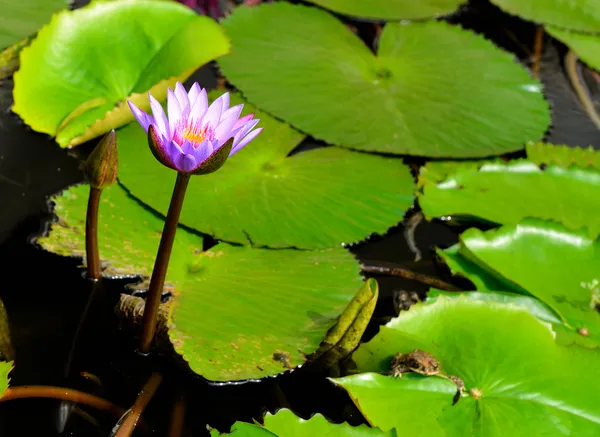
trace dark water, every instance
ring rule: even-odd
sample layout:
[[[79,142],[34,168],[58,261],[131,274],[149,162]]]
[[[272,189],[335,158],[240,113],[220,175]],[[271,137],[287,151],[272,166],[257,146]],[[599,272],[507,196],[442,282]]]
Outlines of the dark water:
[[[160,358],[143,358],[134,354],[131,338],[119,331],[110,308],[128,281],[108,281],[108,302],[98,306],[92,314],[95,329],[87,330],[75,364],[76,371],[85,370],[98,376],[103,386],[78,378],[65,381],[63,371],[73,335],[89,294],[89,285],[83,277],[78,260],[63,258],[45,252],[30,244],[30,237],[40,232],[52,217],[46,197],[81,180],[77,159],[62,150],[47,136],[33,132],[9,111],[11,82],[0,85],[0,271],[1,275],[0,296],[7,309],[18,363],[12,375],[12,385],[66,385],[100,395],[125,408],[130,406],[153,369],[160,369],[166,378],[145,414],[150,427],[157,429],[157,435],[165,435],[173,397],[179,386],[187,395],[187,428],[191,435],[206,435],[205,423],[226,431],[233,421],[259,419],[263,412],[286,406],[305,418],[319,411],[334,421],[348,421],[355,425],[364,420],[344,393],[327,382],[324,374],[303,369],[275,378],[238,385],[214,386],[190,375]],[[563,73],[561,59],[565,52],[564,47],[546,40],[542,64],[542,76],[553,110],[553,125],[548,134],[548,139],[559,143],[600,145],[599,134],[579,106]],[[415,238],[425,259],[416,264],[399,225],[383,237],[376,237],[350,248],[361,260],[370,263],[392,262],[422,273],[450,280],[445,269],[434,262],[432,251],[434,246],[446,247],[456,241],[457,230],[440,223],[423,223],[416,229]],[[527,65],[530,60],[535,32],[534,25],[506,15],[485,1],[473,1],[449,20],[484,34]],[[9,437],[56,435],[55,420],[58,403],[52,400],[19,400],[0,404],[0,435]],[[399,290],[414,291],[423,299],[428,287],[418,282],[379,274],[381,294],[373,321],[366,334],[371,337],[377,330],[377,326],[396,313],[392,298]],[[92,423],[73,413],[65,433],[76,436],[108,436],[116,418],[85,408],[96,423]],[[214,65],[202,69],[189,81],[198,80],[204,86],[213,88],[216,82]],[[359,34],[370,45],[375,34],[372,24],[356,22]],[[320,147],[319,143],[309,140],[301,148]],[[89,151],[91,144],[78,147],[78,153]]]

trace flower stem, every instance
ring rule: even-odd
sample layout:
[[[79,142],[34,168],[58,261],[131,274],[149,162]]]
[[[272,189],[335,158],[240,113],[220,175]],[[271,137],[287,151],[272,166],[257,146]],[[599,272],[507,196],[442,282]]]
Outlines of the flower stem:
[[[141,415],[152,398],[162,381],[162,376],[158,373],[153,373],[144,386],[134,404],[121,419],[118,428],[114,433],[114,437],[127,437],[131,436],[140,419]]]
[[[99,203],[102,190],[98,188],[90,187],[86,219],[86,247],[87,275],[90,280],[100,280],[101,270],[99,254],[97,232]]]
[[[185,414],[185,401],[182,393],[179,387],[172,408],[171,419],[168,432],[168,437],[181,437],[183,433]]]
[[[159,307],[170,257],[177,229],[179,218],[190,176],[189,174],[178,173],[160,242],[148,291],[143,317],[142,334],[140,340],[139,352],[144,353],[148,352],[152,343],[155,334]]]

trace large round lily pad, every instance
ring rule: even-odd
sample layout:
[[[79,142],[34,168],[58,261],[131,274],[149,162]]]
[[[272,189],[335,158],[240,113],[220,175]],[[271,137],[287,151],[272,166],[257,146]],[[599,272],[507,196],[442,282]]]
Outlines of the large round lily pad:
[[[370,423],[385,430],[395,427],[416,436],[462,436],[467,435],[524,437],[534,435],[571,436],[595,436],[600,430],[600,404],[596,401],[600,385],[600,353],[582,348],[568,348],[555,344],[552,330],[525,310],[499,303],[478,301],[462,297],[451,299],[440,297],[435,303],[416,305],[385,326],[375,338],[358,349],[353,357],[360,371],[388,373],[392,356],[399,352],[406,353],[418,348],[431,354],[440,361],[442,372],[462,378],[468,392],[452,407],[452,401],[456,388],[453,383],[438,376],[406,375],[400,379],[373,372],[334,380],[347,389]]]
[[[331,14],[317,8],[279,2],[250,8],[238,8],[223,23],[232,41],[232,52],[218,61],[224,73],[249,101],[300,129],[330,143],[363,150],[436,157],[482,157],[518,150],[529,140],[536,140],[542,137],[549,123],[549,108],[543,97],[540,83],[532,78],[511,56],[480,36],[444,22],[430,21],[419,23],[387,23],[382,32],[377,55]]]
[[[554,25],[558,27],[588,32],[600,32],[600,4],[595,0],[491,0],[491,2],[508,12],[519,16],[525,19],[540,23]]]
[[[68,6],[68,0],[30,0],[26,1],[14,0],[0,0],[0,33],[0,49],[7,47],[25,38],[34,33],[43,25],[49,21],[53,13],[60,11]]]
[[[460,5],[466,2],[465,0],[422,0],[418,1],[410,0],[308,0],[308,1],[336,12],[354,16],[376,19],[396,20],[399,19],[419,19],[430,18],[451,13],[457,9]]]
[[[230,46],[219,24],[207,17],[197,15],[193,10],[175,2],[144,0],[123,0],[107,2],[92,2],[89,6],[73,11],[65,11],[54,16],[50,24],[41,29],[35,41],[21,52],[21,69],[15,74],[14,101],[13,111],[35,130],[54,136],[61,146],[75,146],[134,119],[124,100],[129,96],[144,109],[149,108],[146,92],[151,89],[156,98],[165,98],[168,84],[172,86],[178,80],[184,80],[200,66],[226,53]]]
[[[291,410],[283,409],[274,414],[267,414],[264,419],[264,426],[240,422],[236,422],[232,427],[231,432],[225,435],[234,435],[238,437],[260,437],[264,436],[287,437],[324,436],[339,437],[397,437],[396,429],[385,432],[377,428],[371,428],[365,425],[354,427],[346,423],[338,424],[333,424],[320,414],[316,414],[307,420],[296,416]],[[211,436],[214,437],[224,435],[215,430],[211,430]]]
[[[220,244],[202,253],[202,237],[183,228],[178,228],[166,282],[175,295],[171,309],[170,334],[176,349],[189,362],[191,369],[209,379],[220,381],[254,379],[279,373],[305,362],[305,357],[316,350],[337,318],[360,288],[361,282],[358,263],[349,252],[341,248],[320,251],[268,250]],[[139,274],[146,278],[150,275],[163,224],[162,219],[133,198],[118,184],[102,192],[99,220],[99,241],[100,255],[106,267],[105,274]],[[37,241],[45,248],[62,255],[81,256],[84,252],[85,213],[88,186],[79,186],[70,189],[54,199],[59,218],[48,236]]]
[[[478,168],[460,169],[441,182],[425,185],[419,203],[427,217],[456,216],[469,216],[500,224],[516,224],[526,217],[533,217],[558,221],[564,224],[571,229],[577,229],[586,226],[594,236],[600,232],[600,217],[597,213],[600,208],[600,198],[597,194],[600,187],[600,172],[592,168],[580,168],[576,166],[565,168],[552,164],[543,170],[532,162],[520,160],[505,164],[486,164]]]
[[[264,130],[254,141],[228,160],[222,169],[212,174],[191,179],[181,217],[182,224],[226,241],[278,248],[293,247],[309,249],[331,247],[364,239],[372,233],[382,233],[399,222],[413,201],[414,181],[407,166],[399,159],[369,155],[335,147],[327,147],[287,156],[305,137],[290,127],[246,104],[242,115],[254,112]],[[139,199],[166,215],[173,186],[165,181],[173,177],[173,172],[160,164],[149,151],[145,131],[135,122],[118,131],[120,169],[119,173],[120,181]],[[242,103],[240,97],[235,94],[231,96],[231,105]]]

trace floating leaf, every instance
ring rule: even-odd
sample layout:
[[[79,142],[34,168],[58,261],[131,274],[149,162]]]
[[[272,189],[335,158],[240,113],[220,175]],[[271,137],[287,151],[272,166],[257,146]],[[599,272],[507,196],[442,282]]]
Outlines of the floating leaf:
[[[307,420],[299,418],[291,410],[283,409],[278,411],[275,415],[267,414],[264,419],[264,427],[258,425],[241,422],[236,422],[232,427],[232,432],[227,435],[234,434],[239,437],[257,437],[266,436],[293,437],[320,436],[343,437],[397,437],[396,430],[392,430],[385,432],[376,428],[371,428],[365,425],[353,427],[346,423],[338,424],[334,424],[328,421],[320,414],[316,414]],[[211,436],[217,436],[222,435],[213,429]]]
[[[5,48],[25,38],[34,33],[41,27],[50,20],[52,14],[68,7],[68,0],[30,0],[26,1],[10,0],[0,0],[0,10],[2,13],[0,16],[0,49]]]
[[[550,26],[546,26],[545,29],[549,34],[562,42],[575,52],[580,59],[586,63],[592,68],[596,70],[600,70],[600,34],[590,34],[571,31]],[[600,6],[596,6],[598,19],[598,26],[597,31],[600,32]]]
[[[183,229],[179,228],[169,266],[167,280],[176,295],[171,311],[170,335],[178,352],[188,361],[192,370],[211,380],[252,379],[279,373],[305,362],[305,356],[315,351],[361,284],[358,264],[349,252],[341,248],[322,251],[264,250],[220,244],[202,253],[202,237]],[[119,184],[103,190],[99,214],[99,242],[100,254],[110,274],[140,274],[147,277],[151,272],[163,224],[162,219],[135,200]],[[58,218],[49,235],[37,241],[45,248],[61,255],[83,256],[84,252],[84,233],[88,186],[79,186],[70,189],[55,199]]]
[[[597,0],[491,0],[492,3],[510,13],[535,22],[554,25],[560,27],[589,32],[600,32],[600,6]]]
[[[360,370],[366,372],[388,372],[391,358],[398,352],[406,353],[418,348],[432,354],[440,361],[442,372],[462,378],[468,392],[456,405],[451,406],[456,387],[450,381],[434,376],[408,375],[398,378],[370,373],[342,378],[334,381],[347,389],[370,423],[385,430],[396,427],[408,435],[425,436],[459,436],[470,435],[493,436],[508,435],[516,437],[536,435],[567,436],[571,435],[594,436],[600,431],[600,404],[596,401],[600,385],[600,355],[597,351],[557,346],[549,329],[525,310],[498,303],[476,301],[462,296],[455,299],[439,298],[434,304],[417,304],[384,327],[374,339],[360,347],[353,357]]]
[[[243,113],[255,112],[264,130],[251,144],[229,159],[222,169],[212,174],[191,179],[181,217],[182,224],[227,241],[279,248],[294,247],[309,249],[331,247],[364,239],[372,233],[383,233],[390,227],[401,221],[405,211],[412,205],[414,182],[409,170],[399,159],[369,155],[334,147],[311,150],[288,156],[304,137],[299,132],[246,104]],[[174,173],[158,162],[148,150],[147,139],[143,130],[136,122],[118,131],[119,151],[119,179],[137,197],[165,215],[173,187],[163,182]],[[235,94],[231,96],[231,105],[244,102]]]
[[[12,363],[10,362],[0,362],[0,397],[3,393],[8,387],[10,379],[9,374],[12,368]]]
[[[149,107],[147,96],[142,94],[151,89],[156,98],[165,98],[167,86],[185,79],[198,67],[226,53],[230,46],[219,25],[208,17],[197,15],[193,10],[175,2],[144,0],[123,0],[112,2],[94,2],[83,8],[58,14],[39,33],[35,41],[21,52],[21,69],[15,74],[14,101],[13,111],[35,130],[55,136],[60,146],[74,146],[133,120],[133,115],[123,100],[129,96],[145,110]]]
[[[465,0],[428,0],[416,2],[412,0],[369,0],[368,2],[363,0],[307,0],[310,2],[339,13],[360,17],[391,20],[406,19],[406,20],[431,18],[451,13],[457,9],[460,5],[466,2]]]
[[[511,281],[523,288],[553,309],[574,332],[586,332],[580,340],[588,345],[592,342],[598,348],[600,340],[600,315],[595,305],[600,306],[600,275],[597,270],[600,263],[600,242],[591,238],[584,232],[569,231],[559,224],[530,219],[515,225],[505,226],[497,230],[483,232],[472,228],[461,235],[461,244],[480,264],[484,264],[506,279]]]
[[[100,202],[98,224],[98,236],[101,260],[104,268],[103,273],[110,276],[139,275],[148,279],[152,270],[164,224],[163,219],[141,205],[120,186],[112,186],[103,190]],[[54,213],[58,216],[58,220],[53,224],[48,235],[40,238],[36,241],[45,249],[63,256],[72,256],[85,258],[85,221],[89,191],[89,185],[79,185],[68,189],[53,199],[55,203]],[[190,253],[202,250],[202,237],[180,230],[175,241],[167,277],[169,282],[184,275],[186,268],[185,263],[190,257]],[[172,174],[173,184],[176,176]]]
[[[504,224],[516,224],[526,217],[533,217],[558,221],[572,229],[578,229],[586,225],[594,236],[600,232],[600,218],[597,213],[600,208],[600,198],[597,194],[600,187],[600,172],[590,168],[571,167],[567,169],[551,164],[544,171],[532,162],[519,160],[506,164],[486,164],[478,170],[473,169],[461,170],[436,185],[425,185],[419,204],[427,217],[456,216],[472,216],[495,223]]]
[[[526,141],[541,139],[549,122],[549,110],[539,85],[514,59],[480,36],[444,22],[429,21],[420,23],[387,23],[382,32],[377,56],[331,14],[317,8],[278,2],[250,8],[238,8],[223,23],[232,41],[232,53],[219,61],[224,73],[252,103],[314,136],[330,143],[363,150],[436,157],[483,157],[521,149]]]
[[[538,165],[547,164],[555,164],[565,168],[575,165],[579,167],[592,167],[600,171],[600,154],[594,148],[590,146],[586,148],[582,147],[571,147],[564,145],[557,145],[545,143],[531,143],[526,146],[528,160]]]

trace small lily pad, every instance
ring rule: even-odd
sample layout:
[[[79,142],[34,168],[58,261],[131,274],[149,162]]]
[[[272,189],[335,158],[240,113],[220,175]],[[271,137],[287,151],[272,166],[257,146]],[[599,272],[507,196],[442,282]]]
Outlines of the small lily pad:
[[[409,169],[400,159],[370,155],[335,147],[320,148],[289,155],[305,136],[246,103],[242,115],[254,112],[264,130],[253,142],[229,159],[219,172],[191,179],[180,221],[187,226],[225,241],[277,248],[293,247],[305,249],[314,249],[332,247],[361,240],[373,233],[381,234],[402,220],[405,212],[413,203],[414,182]],[[148,150],[147,136],[137,122],[118,130],[119,152],[119,179],[132,194],[161,213],[166,214],[173,186],[167,183],[173,172],[159,163]],[[245,103],[237,94],[231,94],[231,105]]]
[[[600,32],[600,4],[595,0],[491,0],[491,2],[509,13],[516,15],[528,20],[540,23],[553,25],[558,27],[588,32]]]
[[[376,19],[395,20],[403,19],[408,20],[432,18],[448,14],[453,12],[462,4],[466,3],[466,0],[427,0],[415,2],[411,0],[307,0],[310,2],[339,13],[359,17]]]
[[[523,288],[553,309],[572,331],[582,333],[579,344],[600,346],[600,314],[596,308],[600,303],[600,276],[597,269],[600,264],[600,242],[589,237],[586,232],[569,230],[559,224],[531,219],[527,219],[517,225],[508,225],[496,230],[482,232],[476,229],[470,229],[461,235],[461,245],[479,264],[483,264],[508,280]]]
[[[8,387],[10,380],[9,374],[12,368],[12,363],[10,362],[0,362],[0,397],[3,393]]]
[[[581,168],[574,166],[566,168],[550,164],[543,170],[534,163],[529,161],[519,160],[504,164],[486,164],[477,169],[462,169],[438,183],[425,185],[418,203],[427,217],[459,216],[475,217],[489,222],[501,224],[516,224],[526,217],[533,217],[561,222],[570,229],[579,229],[585,225],[592,235],[597,235],[600,231],[600,217],[597,213],[600,208],[600,196],[596,195],[600,187],[600,172],[591,167]]]
[[[263,436],[294,437],[319,436],[344,437],[397,437],[396,431],[392,430],[385,432],[379,429],[362,425],[354,427],[346,423],[338,424],[333,424],[320,414],[313,415],[310,419],[306,420],[298,417],[291,411],[286,409],[278,410],[275,415],[268,413],[265,417],[263,426],[241,422],[237,422],[232,426],[232,430],[228,435],[235,435],[239,437],[259,437]],[[212,430],[211,436],[215,437],[224,434],[219,434],[216,430]]]
[[[106,2],[95,2],[74,11],[64,11],[54,16],[50,24],[41,29],[33,43],[21,52],[21,68],[14,76],[14,111],[34,130],[54,136],[61,147],[74,146],[133,120],[133,116],[124,101],[128,96],[143,109],[149,108],[146,92],[151,89],[156,98],[165,98],[168,86],[187,78],[200,66],[226,53],[229,48],[229,43],[220,26],[208,17],[197,15],[193,10],[175,2],[146,0],[123,0]]]
[[[305,357],[315,351],[346,306],[359,290],[361,283],[359,264],[349,252],[341,248],[320,251],[266,250],[220,244],[202,253],[202,237],[179,227],[168,270],[167,283],[175,297],[170,301],[170,335],[176,349],[189,363],[192,370],[208,379],[221,381],[255,379],[279,373],[305,362]],[[100,255],[106,268],[104,274],[139,275],[147,279],[151,272],[163,225],[163,219],[130,196],[119,184],[103,190],[99,212],[99,243]],[[80,256],[84,255],[85,215],[89,187],[82,185],[70,189],[54,199],[58,221],[53,225],[49,235],[37,241],[46,249],[65,256]],[[176,172],[170,172],[173,181]]]
[[[567,168],[574,165],[580,167],[591,167],[600,171],[600,154],[593,147],[589,146],[587,148],[581,147],[572,147],[564,145],[557,145],[545,143],[532,143],[527,145],[527,159],[538,165],[543,165],[556,164],[563,168]]]
[[[597,6],[598,12],[598,33],[594,34],[585,33],[572,31],[551,26],[546,26],[545,29],[549,34],[562,42],[575,52],[580,59],[586,63],[593,69],[600,70],[600,6]]]
[[[68,7],[68,0],[30,0],[26,1],[12,0],[0,0],[0,11],[2,11],[0,18],[0,50],[14,44],[34,33],[43,25],[50,21],[52,14]]]
[[[442,372],[462,378],[467,391],[455,406],[451,406],[456,389],[453,383],[438,376],[408,375],[398,378],[375,373],[366,373],[333,380],[346,389],[371,424],[384,430],[396,428],[415,436],[457,436],[472,435],[493,436],[508,435],[518,437],[537,435],[567,436],[571,435],[594,436],[600,429],[600,404],[596,401],[600,385],[600,354],[596,351],[580,348],[567,348],[556,344],[551,330],[526,310],[498,303],[476,301],[463,296],[453,299],[439,298],[432,304],[417,304],[384,327],[371,341],[360,346],[353,356],[360,371],[388,373],[391,359],[398,352],[407,353],[417,348],[432,354],[440,363]]]
[[[249,8],[239,7],[222,23],[232,40],[232,52],[218,61],[223,72],[250,102],[290,123],[297,128],[329,143],[361,150],[434,157],[484,157],[519,150],[528,141],[536,141],[542,137],[549,123],[549,110],[539,83],[507,53],[503,52],[481,36],[440,21],[412,23],[387,23],[381,34],[377,55],[330,13],[313,7],[277,2]]]

